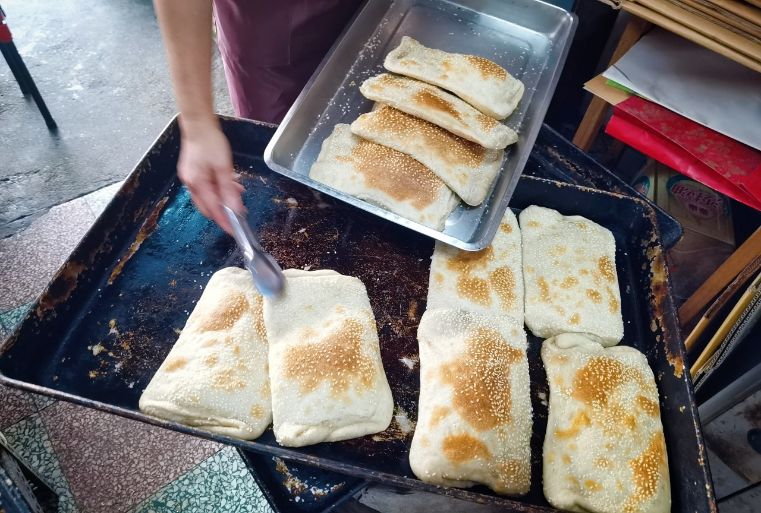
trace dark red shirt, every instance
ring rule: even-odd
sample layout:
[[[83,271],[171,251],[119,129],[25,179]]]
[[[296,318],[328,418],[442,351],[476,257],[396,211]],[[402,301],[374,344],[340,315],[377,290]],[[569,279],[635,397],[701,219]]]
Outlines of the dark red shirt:
[[[214,0],[218,43],[225,67],[225,71],[232,102],[238,116],[275,123],[279,123],[315,69],[353,15],[361,2],[357,0]]]

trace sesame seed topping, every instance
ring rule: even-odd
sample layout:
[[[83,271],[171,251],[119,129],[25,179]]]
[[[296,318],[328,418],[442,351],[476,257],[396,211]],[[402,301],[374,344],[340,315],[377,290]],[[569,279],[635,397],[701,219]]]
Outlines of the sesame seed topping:
[[[453,163],[475,169],[483,163],[487,150],[477,144],[462,138],[434,124],[403,112],[392,107],[382,106],[381,108],[361,116],[356,123],[361,126],[367,131],[373,131],[404,140],[418,137],[422,139],[422,144],[426,147],[441,154],[441,158]]]
[[[603,277],[608,281],[612,282],[616,280],[616,271],[615,266],[609,257],[605,256],[601,256],[598,261],[598,268]]]
[[[481,57],[472,55],[468,55],[464,58],[481,73],[482,78],[486,79],[491,78],[495,78],[499,80],[503,80],[507,79],[508,75],[505,69],[488,59]]]
[[[362,338],[365,332],[365,326],[358,321],[350,318],[344,320],[338,329],[322,336],[313,330],[306,330],[302,333],[303,341],[297,346],[290,348],[285,363],[284,372],[285,378],[298,381],[302,395],[315,390],[321,382],[328,382],[332,392],[336,397],[345,394],[351,385],[359,390],[371,388],[375,381],[375,366],[373,361],[362,352]]]
[[[360,140],[353,148],[349,157],[357,170],[363,175],[368,187],[375,188],[400,201],[407,201],[413,204],[417,209],[423,209],[435,202],[438,197],[446,190],[446,184],[429,169],[407,155],[387,147],[364,140]]]
[[[411,99],[423,106],[439,111],[443,112],[458,120],[463,120],[460,114],[451,102],[446,100],[440,95],[431,90],[426,88],[415,93]]]
[[[363,95],[374,101],[389,105],[414,116],[422,118],[446,128],[460,136],[489,148],[498,149],[504,148],[516,140],[517,136],[514,131],[493,118],[484,114],[461,99],[432,85],[409,78],[384,73],[366,80],[360,88]]]
[[[652,501],[661,500],[669,479],[662,428],[658,414],[657,393],[653,376],[645,357],[635,349],[627,347],[604,348],[596,343],[578,336],[574,339],[564,336],[566,341],[560,346],[553,340],[544,341],[541,352],[550,385],[550,403],[547,438],[545,442],[545,473],[556,472],[564,476],[563,493],[586,498],[590,509],[631,513],[647,511]],[[550,451],[566,451],[572,456],[561,465],[549,456]],[[570,386],[563,385],[558,379],[569,374],[574,377]],[[613,475],[627,478],[611,480]],[[547,496],[551,503],[555,504],[552,496]]]
[[[442,382],[453,386],[455,398],[452,405],[466,421],[478,430],[490,429],[496,426],[510,422],[511,397],[509,373],[511,365],[526,356],[524,352],[509,345],[496,330],[481,327],[468,339],[465,353],[462,357],[442,366],[440,370]]]

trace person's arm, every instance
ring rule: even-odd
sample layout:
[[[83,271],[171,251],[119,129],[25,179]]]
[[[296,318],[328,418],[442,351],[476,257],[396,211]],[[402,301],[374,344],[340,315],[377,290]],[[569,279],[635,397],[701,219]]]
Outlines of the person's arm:
[[[155,0],[155,6],[168,57],[177,104],[180,112],[181,147],[178,165],[178,176],[189,189],[196,207],[206,216],[218,223],[226,231],[230,232],[230,226],[221,207],[223,203],[241,213],[244,209],[240,196],[244,188],[234,180],[231,150],[214,113],[211,82],[211,50],[212,0]]]

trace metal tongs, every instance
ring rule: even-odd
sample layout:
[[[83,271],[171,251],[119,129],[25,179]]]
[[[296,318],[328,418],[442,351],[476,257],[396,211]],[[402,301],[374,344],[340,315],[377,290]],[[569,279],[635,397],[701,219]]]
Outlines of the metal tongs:
[[[273,257],[262,249],[252,232],[246,219],[235,212],[227,206],[223,206],[232,228],[234,238],[243,255],[245,267],[251,272],[256,286],[260,293],[265,296],[271,296],[279,294],[284,286],[285,280],[282,270]]]

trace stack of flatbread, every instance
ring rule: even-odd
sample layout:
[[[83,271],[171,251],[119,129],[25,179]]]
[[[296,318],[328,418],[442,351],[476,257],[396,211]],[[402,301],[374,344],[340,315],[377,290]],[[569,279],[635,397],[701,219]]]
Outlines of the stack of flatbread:
[[[450,53],[426,47],[406,35],[398,47],[388,54],[383,65],[389,72],[370,78],[360,86],[361,94],[377,103],[375,109],[361,116],[350,125],[338,124],[331,135],[324,141],[320,155],[310,171],[311,178],[428,227],[442,229],[447,218],[461,201],[473,207],[485,200],[501,167],[505,148],[518,140],[517,134],[499,121],[511,115],[523,95],[524,85],[494,62],[479,56]]]
[[[564,216],[552,209],[532,205],[520,213],[525,295],[525,323],[536,336],[544,339],[541,352],[550,388],[548,423],[543,452],[543,487],[546,498],[554,506],[564,510],[599,513],[631,512],[646,513],[665,513],[670,511],[670,490],[668,466],[656,384],[645,355],[631,347],[617,346],[624,335],[614,236],[609,230],[581,216]]]
[[[462,251],[437,242],[433,255],[429,282],[428,305],[418,330],[420,353],[420,388],[418,420],[409,455],[411,468],[418,478],[429,483],[462,487],[484,484],[501,494],[525,494],[530,488],[530,443],[532,423],[526,335],[523,329],[523,282],[521,274],[521,241],[517,221],[512,211],[508,210],[491,245],[479,252]]]
[[[286,289],[276,298],[262,298],[256,290],[249,271],[227,267],[213,275],[174,346],[140,398],[139,407],[145,413],[225,435],[246,439],[258,438],[272,421],[276,440],[282,445],[295,447],[327,441],[338,441],[383,431],[390,425],[393,410],[393,400],[381,361],[376,325],[364,285],[360,280],[328,270],[316,271],[286,270]]]
[[[551,209],[531,205],[520,213],[520,226],[509,209],[492,244],[481,252],[464,252],[437,241],[432,259],[427,308],[418,331],[421,370],[418,420],[410,451],[410,467],[421,480],[440,485],[465,487],[481,483],[502,494],[526,494],[530,485],[530,439],[533,424],[524,325],[544,341],[541,352],[550,385],[548,426],[544,444],[544,493],[550,503],[560,509],[600,513],[629,512],[664,513],[670,510],[669,474],[656,383],[644,355],[632,347],[613,347],[624,337],[614,235],[609,230],[581,216],[565,216]]]

